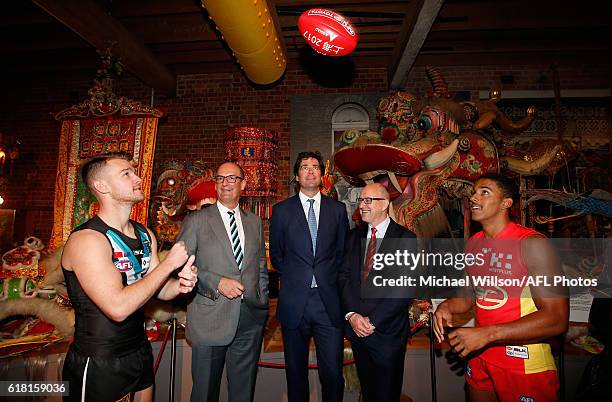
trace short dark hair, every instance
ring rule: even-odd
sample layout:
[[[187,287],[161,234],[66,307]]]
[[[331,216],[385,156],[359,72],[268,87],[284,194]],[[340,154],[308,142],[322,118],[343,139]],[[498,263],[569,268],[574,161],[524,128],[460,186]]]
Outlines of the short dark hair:
[[[117,159],[121,159],[131,161],[132,157],[128,153],[122,152],[115,152],[102,155],[90,159],[81,167],[81,175],[84,183],[92,190],[93,190],[92,184],[93,180],[99,173],[102,167],[104,167],[109,160]]]
[[[509,198],[513,200],[513,202],[517,202],[519,197],[519,189],[517,185],[515,180],[503,175],[496,173],[487,173],[480,176],[477,180],[486,179],[490,180],[495,182],[501,190],[504,197]]]
[[[321,155],[319,151],[304,151],[299,153],[296,159],[293,170],[294,176],[298,176],[299,168],[300,170],[301,162],[305,159],[313,158],[317,160],[319,164],[321,173],[323,176],[325,173],[325,166]]]

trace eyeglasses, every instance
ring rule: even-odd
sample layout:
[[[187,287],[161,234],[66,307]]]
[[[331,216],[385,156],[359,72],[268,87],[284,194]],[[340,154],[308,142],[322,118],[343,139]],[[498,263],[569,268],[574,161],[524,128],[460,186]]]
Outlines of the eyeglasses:
[[[367,205],[371,204],[373,200],[385,200],[385,198],[368,197],[366,198],[357,198],[357,202],[359,203],[363,203],[362,202]]]
[[[304,172],[310,171],[311,172],[315,172],[320,171],[320,166],[318,165],[309,166],[305,165],[303,165],[299,167],[300,170]]]
[[[243,178],[244,177],[234,175],[230,175],[224,176],[218,175],[213,177],[213,180],[218,184],[222,184],[225,180],[229,183],[232,184],[236,182],[238,180],[242,180]]]

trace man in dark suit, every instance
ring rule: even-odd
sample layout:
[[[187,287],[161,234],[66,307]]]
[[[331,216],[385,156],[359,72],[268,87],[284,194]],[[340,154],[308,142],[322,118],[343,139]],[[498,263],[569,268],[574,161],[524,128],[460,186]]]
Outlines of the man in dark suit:
[[[268,279],[262,222],[258,216],[239,208],[239,198],[246,185],[243,169],[233,163],[225,163],[218,167],[215,178],[218,202],[188,216],[183,223],[179,237],[202,268],[198,273],[197,293],[188,306],[186,334],[192,345],[192,373],[193,383],[191,402],[199,401],[218,402],[220,386],[224,365],[227,371],[229,402],[247,402],[253,400],[258,360],[262,343],[264,326],[268,311]]]
[[[348,218],[343,204],[321,195],[320,188],[324,166],[319,152],[303,152],[298,155],[294,168],[294,174],[300,192],[274,206],[270,227],[270,256],[272,264],[280,274],[280,287],[277,314],[282,328],[289,402],[309,401],[308,365],[309,343],[312,336],[315,341],[323,401],[332,402],[342,401],[344,385],[342,374],[343,344],[343,320],[337,283],[338,268],[342,262],[346,235],[348,231]]]
[[[372,285],[374,276],[383,271],[373,271],[374,254],[394,253],[400,248],[411,248],[417,244],[409,239],[414,239],[415,235],[389,218],[388,211],[390,201],[388,192],[382,185],[375,183],[366,186],[358,199],[363,224],[350,231],[348,236],[345,256],[338,278],[342,296],[343,310],[345,314],[347,336],[351,342],[363,396],[364,402],[396,402],[400,400],[403,377],[406,344],[409,334],[408,311],[410,298],[368,298],[367,287]],[[396,272],[391,275],[401,274],[406,272]]]

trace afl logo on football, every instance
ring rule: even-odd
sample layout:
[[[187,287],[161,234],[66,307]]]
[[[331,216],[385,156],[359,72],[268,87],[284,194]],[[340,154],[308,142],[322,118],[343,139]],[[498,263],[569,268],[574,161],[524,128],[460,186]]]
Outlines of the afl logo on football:
[[[345,56],[352,52],[356,47],[358,40],[357,32],[348,19],[332,10],[315,8],[306,11],[299,17],[298,24],[299,31],[308,44],[317,52],[325,55],[334,56]]]

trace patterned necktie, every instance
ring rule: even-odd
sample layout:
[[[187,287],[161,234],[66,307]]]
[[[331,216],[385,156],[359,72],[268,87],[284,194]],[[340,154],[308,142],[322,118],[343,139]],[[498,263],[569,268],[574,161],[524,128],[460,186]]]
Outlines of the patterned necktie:
[[[230,238],[232,246],[232,250],[239,269],[242,269],[243,253],[241,244],[239,234],[237,223],[233,211],[228,211],[229,216],[230,228]]]
[[[317,224],[316,217],[314,210],[314,205],[315,199],[308,199],[307,201],[310,205],[308,212],[308,224],[311,237],[312,245],[313,255],[316,254],[317,228]],[[314,273],[311,282],[311,288],[315,288],[318,286],[315,278]]]
[[[313,255],[316,253],[317,229],[317,223],[315,214],[314,209],[314,205],[315,199],[308,199],[307,201],[310,205],[308,212],[308,224],[312,242]]]
[[[362,272],[362,283],[365,283],[368,277],[368,276],[372,269],[377,248],[377,239],[376,237],[377,229],[373,227],[371,229],[371,237],[367,249],[365,263],[364,268]]]

